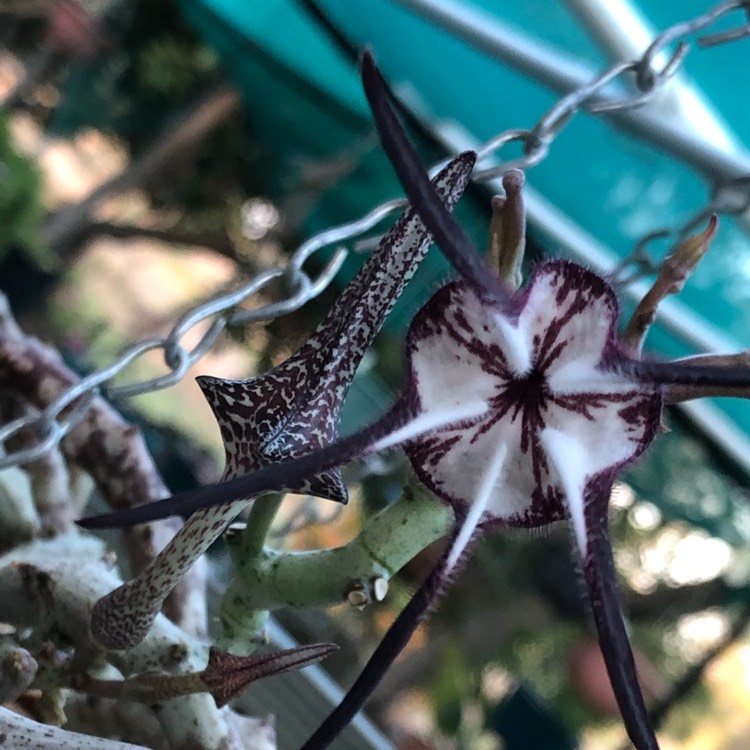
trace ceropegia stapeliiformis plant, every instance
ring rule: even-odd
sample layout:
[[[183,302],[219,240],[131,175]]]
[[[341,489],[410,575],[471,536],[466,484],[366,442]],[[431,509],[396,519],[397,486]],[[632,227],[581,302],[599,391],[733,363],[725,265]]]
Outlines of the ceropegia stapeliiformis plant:
[[[616,474],[646,449],[658,432],[664,402],[730,392],[750,385],[750,372],[743,366],[712,366],[699,358],[665,362],[641,357],[638,331],[617,338],[618,302],[608,281],[572,262],[556,261],[538,264],[526,286],[518,290],[495,274],[478,254],[427,177],[390,108],[387,91],[370,54],[363,55],[362,78],[383,145],[405,189],[410,202],[460,277],[437,292],[416,316],[406,337],[406,383],[394,404],[382,419],[349,437],[338,439],[335,428],[321,433],[321,440],[278,452],[270,461],[246,463],[239,469],[256,471],[139,508],[84,520],[90,528],[128,525],[177,513],[188,514],[280,489],[300,486],[347,461],[395,445],[403,446],[420,480],[454,508],[456,523],[441,559],[387,633],[353,687],[304,748],[325,748],[362,704],[405,643],[478,534],[500,527],[538,527],[566,519],[571,522],[606,666],[629,736],[639,750],[659,747],[642,698],[629,641],[618,602],[614,564],[608,531],[608,501]],[[322,359],[314,367],[296,359],[296,379],[282,384],[285,408],[305,409],[309,403],[336,403],[345,388],[313,383],[328,371]],[[335,316],[341,321],[336,340],[344,347],[366,346],[372,329],[337,305]],[[257,427],[243,391],[229,390],[217,412],[220,421]],[[380,255],[365,282],[375,289],[393,284],[393,270]],[[348,305],[367,298],[361,279],[343,293]],[[687,248],[704,250],[715,229],[715,222]],[[660,296],[675,291],[680,279],[661,278]],[[452,164],[471,162],[465,154]],[[265,386],[274,394],[272,378]]]

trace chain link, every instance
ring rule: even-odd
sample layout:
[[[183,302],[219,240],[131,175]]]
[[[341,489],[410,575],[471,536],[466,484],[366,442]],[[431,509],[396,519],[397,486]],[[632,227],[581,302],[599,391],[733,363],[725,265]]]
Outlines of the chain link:
[[[130,346],[113,364],[79,380],[39,413],[32,413],[0,427],[0,447],[22,431],[31,430],[38,440],[34,445],[0,456],[0,469],[35,461],[55,446],[83,418],[95,396],[103,394],[111,398],[126,398],[168,387],[182,379],[190,367],[203,357],[213,346],[225,328],[266,321],[293,312],[323,292],[336,277],[349,252],[373,248],[371,239],[361,241],[362,236],[394,212],[403,209],[407,202],[403,198],[385,202],[357,220],[324,231],[307,240],[292,255],[286,265],[263,271],[238,289],[207,301],[182,314],[166,337],[153,337]],[[513,143],[521,143],[523,155],[474,172],[473,178],[481,183],[492,180],[512,168],[528,170],[546,158],[552,143],[580,109],[596,114],[642,106],[662,90],[679,69],[690,49],[686,37],[705,31],[726,15],[742,10],[745,16],[744,25],[698,38],[698,46],[709,47],[750,36],[750,0],[728,0],[695,19],[673,25],[657,36],[640,59],[616,63],[585,85],[564,96],[529,129],[509,129],[488,140],[478,150],[478,163]],[[708,205],[677,230],[661,229],[646,235],[618,268],[617,274],[632,264],[649,267],[646,247],[657,239],[675,235],[677,241],[714,212],[736,216],[750,209],[750,176],[729,181],[715,188]],[[168,374],[124,385],[112,386],[111,381],[144,355],[155,350],[162,350]],[[288,292],[283,298],[248,310],[242,305],[276,281],[281,281]],[[313,279],[304,269],[307,259],[331,246],[335,249],[329,261]],[[605,96],[605,91],[622,79],[622,83],[635,84],[638,94],[616,98]],[[675,43],[675,48],[662,68],[656,66],[657,57]],[[193,333],[200,333],[198,343],[187,349],[182,342]],[[432,174],[442,165],[433,166]],[[207,330],[200,331],[208,320]]]
[[[53,448],[84,416],[94,397],[103,393],[110,398],[127,398],[169,387],[183,378],[190,367],[203,357],[212,347],[225,327],[265,321],[293,312],[324,291],[337,275],[349,252],[347,248],[339,246],[323,269],[312,279],[304,269],[305,263],[315,254],[333,245],[356,238],[370,230],[388,216],[406,205],[405,199],[395,199],[377,207],[361,218],[324,231],[307,240],[292,255],[287,264],[263,271],[237,290],[209,300],[190,310],[180,317],[166,336],[150,338],[128,347],[114,363],[83,378],[61,394],[41,412],[27,415],[0,427],[0,445],[27,429],[37,436],[37,442],[32,446],[0,456],[0,470],[34,461]],[[142,381],[119,386],[106,386],[137,360],[153,350],[162,350],[169,373]],[[243,309],[242,304],[278,279],[284,281],[289,293],[284,299],[251,309]],[[181,342],[208,319],[212,321],[195,346],[187,350]]]

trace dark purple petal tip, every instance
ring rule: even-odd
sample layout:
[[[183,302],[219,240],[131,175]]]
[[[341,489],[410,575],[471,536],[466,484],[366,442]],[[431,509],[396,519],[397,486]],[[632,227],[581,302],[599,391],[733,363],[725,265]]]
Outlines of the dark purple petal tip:
[[[445,255],[470,286],[481,298],[492,302],[502,308],[506,307],[510,297],[509,292],[484,262],[472,242],[447,209],[431,184],[428,176],[406,136],[390,104],[388,89],[371,53],[366,50],[362,57],[361,69],[363,86],[373,114],[382,145],[391,162],[411,204],[417,211]]]

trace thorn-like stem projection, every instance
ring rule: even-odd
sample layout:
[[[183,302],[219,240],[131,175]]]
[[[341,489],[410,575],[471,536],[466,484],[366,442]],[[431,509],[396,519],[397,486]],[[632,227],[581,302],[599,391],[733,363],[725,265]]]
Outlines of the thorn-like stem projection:
[[[713,213],[706,228],[703,232],[688,237],[676,246],[674,251],[664,260],[654,283],[638,304],[621,337],[621,342],[634,353],[640,353],[648,331],[656,318],[658,306],[667,296],[677,294],[681,291],[685,283],[709,248],[718,228],[718,217]]]
[[[215,648],[210,649],[207,668],[200,673],[200,680],[213,696],[219,709],[224,706],[250,683],[268,676],[278,674],[297,669],[317,663],[339,649],[335,644],[322,643],[301,646],[278,652],[248,656],[237,656],[223,652]]]
[[[74,675],[69,687],[98,697],[133,701],[149,704],[155,704],[180,697],[208,692],[212,695],[218,708],[222,708],[232,699],[240,694],[249,684],[265,677],[304,667],[318,662],[339,648],[334,644],[312,644],[271,653],[248,656],[235,656],[213,647],[209,650],[208,665],[204,670],[175,675],[156,671],[145,672],[120,680],[105,680],[93,678],[86,674]]]

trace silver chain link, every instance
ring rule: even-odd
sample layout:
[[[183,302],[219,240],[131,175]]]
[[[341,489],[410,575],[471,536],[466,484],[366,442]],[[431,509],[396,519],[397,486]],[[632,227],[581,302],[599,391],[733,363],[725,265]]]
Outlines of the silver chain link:
[[[182,379],[190,367],[209,351],[225,328],[269,320],[295,311],[324,291],[337,275],[350,250],[370,249],[373,243],[356,241],[380,222],[406,205],[405,199],[395,199],[380,205],[358,220],[323,231],[303,243],[290,257],[286,265],[263,271],[235,291],[206,301],[181,316],[166,337],[153,337],[130,346],[114,363],[85,377],[66,390],[43,411],[17,419],[0,427],[0,446],[22,431],[31,430],[38,440],[34,445],[0,456],[0,469],[24,464],[39,458],[52,448],[82,419],[95,396],[102,393],[111,398],[126,398],[168,387]],[[658,35],[640,59],[616,63],[588,83],[563,97],[530,129],[509,129],[493,137],[478,149],[478,162],[514,142],[522,144],[523,155],[488,168],[475,170],[473,178],[481,183],[492,180],[511,168],[528,169],[542,161],[548,154],[550,146],[573,116],[582,109],[594,114],[641,106],[654,97],[680,68],[689,50],[685,37],[703,32],[720,19],[736,11],[744,11],[745,23],[735,28],[704,36],[697,40],[699,47],[708,47],[750,36],[750,0],[728,0],[695,19],[673,25]],[[656,239],[674,235],[680,238],[715,212],[736,215],[750,208],[750,175],[720,185],[714,190],[709,204],[678,230],[662,229],[645,236],[624,263],[644,263],[646,245]],[[149,352],[161,349],[168,374],[129,384],[114,386],[108,384],[134,362]],[[242,305],[277,280],[284,282],[288,295],[279,300],[249,310]],[[626,78],[638,88],[637,95],[602,101],[603,92],[618,79]],[[331,247],[337,248],[323,270],[313,278],[303,269],[306,261],[318,252]],[[211,322],[197,344],[188,350],[181,342],[206,320]],[[665,65],[657,69],[655,62],[657,56],[673,44],[677,45]]]

